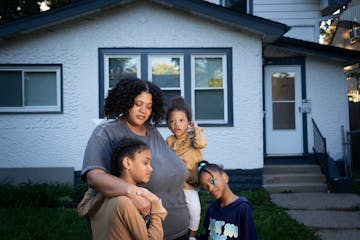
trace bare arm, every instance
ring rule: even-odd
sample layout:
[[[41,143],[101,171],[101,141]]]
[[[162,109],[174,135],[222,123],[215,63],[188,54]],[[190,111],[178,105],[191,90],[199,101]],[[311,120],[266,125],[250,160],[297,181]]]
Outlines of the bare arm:
[[[141,196],[143,193],[147,193],[148,191],[147,189],[138,187],[134,185],[128,183],[121,179],[117,177],[107,173],[102,170],[98,169],[94,169],[87,172],[86,177],[87,177],[87,181],[90,187],[91,187],[101,194],[106,197],[113,197],[123,195],[129,197],[132,201],[141,214],[146,215],[150,214],[151,204],[149,200]]]

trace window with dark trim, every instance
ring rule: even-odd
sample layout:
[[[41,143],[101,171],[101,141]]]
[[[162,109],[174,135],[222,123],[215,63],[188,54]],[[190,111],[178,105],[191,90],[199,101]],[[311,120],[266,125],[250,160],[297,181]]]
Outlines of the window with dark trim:
[[[0,65],[0,113],[45,113],[62,112],[62,65],[24,65]]]
[[[184,97],[187,103],[192,107],[194,119],[199,123],[203,125],[232,125],[233,121],[232,104],[232,52],[230,48],[170,49],[102,49],[99,49],[99,70],[100,108],[99,116],[103,119],[103,103],[109,89],[113,87],[119,79],[135,77],[151,81],[156,84],[162,89],[166,101],[169,101],[172,97],[180,95]]]

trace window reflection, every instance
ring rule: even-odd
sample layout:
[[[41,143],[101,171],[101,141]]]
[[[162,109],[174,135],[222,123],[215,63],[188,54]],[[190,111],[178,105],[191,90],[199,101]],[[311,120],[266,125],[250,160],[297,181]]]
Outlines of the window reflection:
[[[222,67],[223,65],[222,58],[220,57],[196,57],[195,60],[195,86],[198,87],[222,87],[223,85],[223,71]]]
[[[152,56],[151,59],[152,78],[152,82],[153,82],[162,88],[167,88],[172,87],[179,88],[180,86],[180,58],[178,57],[156,56]]]
[[[109,88],[113,88],[120,79],[129,78],[136,78],[138,69],[137,65],[137,61],[135,57],[121,57],[119,58],[109,58]]]
[[[295,81],[295,74],[293,73],[273,73],[272,76],[272,99],[273,101],[280,100],[294,100],[295,98],[295,89],[294,85]]]
[[[272,74],[272,102],[273,124],[273,129],[276,130],[295,129],[295,73],[291,72],[277,72]]]

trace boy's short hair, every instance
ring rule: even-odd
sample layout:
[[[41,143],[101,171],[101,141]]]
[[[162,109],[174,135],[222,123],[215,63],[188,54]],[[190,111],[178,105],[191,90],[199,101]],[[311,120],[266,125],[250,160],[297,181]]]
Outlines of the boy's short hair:
[[[123,137],[118,143],[114,149],[113,149],[111,157],[111,174],[115,176],[119,177],[120,173],[123,169],[123,167],[122,162],[125,157],[134,158],[135,154],[140,152],[144,150],[150,150],[149,146],[144,142],[138,139],[133,138]]]

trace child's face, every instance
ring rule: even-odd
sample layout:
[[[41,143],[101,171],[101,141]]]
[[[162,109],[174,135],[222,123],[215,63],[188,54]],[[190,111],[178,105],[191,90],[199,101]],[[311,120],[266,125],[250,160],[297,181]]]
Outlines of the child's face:
[[[190,123],[189,120],[186,115],[185,112],[176,110],[170,114],[168,122],[168,127],[177,139],[178,138],[183,138],[186,136],[188,128],[190,127]]]
[[[133,159],[130,159],[129,164],[130,164],[129,177],[133,184],[135,184],[146,183],[150,181],[150,178],[153,171],[153,169],[150,164],[151,164],[151,151],[147,149],[136,153],[135,154]]]
[[[220,199],[223,195],[224,190],[227,186],[226,178],[225,175],[219,172],[215,171],[212,171],[208,170],[211,172],[212,176],[207,172],[203,171],[199,178],[200,185],[201,184],[202,185],[209,195],[216,199]]]

